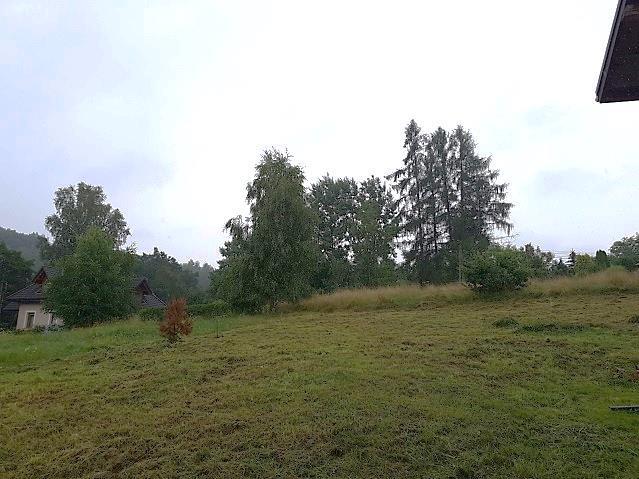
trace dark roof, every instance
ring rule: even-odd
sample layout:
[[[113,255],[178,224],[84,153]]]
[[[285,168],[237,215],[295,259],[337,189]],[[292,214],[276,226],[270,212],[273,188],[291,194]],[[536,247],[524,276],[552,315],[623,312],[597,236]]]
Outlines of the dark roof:
[[[619,0],[597,88],[597,101],[603,103],[639,100],[639,0]]]
[[[40,284],[32,283],[24,288],[8,296],[7,301],[24,302],[41,302],[43,298],[42,285]]]
[[[2,307],[2,310],[3,312],[8,311],[18,311],[19,309],[19,303],[15,302],[10,302],[8,303]]]
[[[34,278],[34,282],[22,289],[10,295],[6,298],[11,304],[24,303],[39,303],[43,301],[43,285],[41,281],[46,277],[50,277],[57,274],[57,270],[43,267]],[[131,286],[133,290],[140,294],[140,306],[144,308],[163,308],[167,305],[161,299],[154,294],[149,285],[148,280],[144,277],[137,277],[132,280]]]
[[[139,276],[134,278],[132,284],[131,282],[131,286],[135,291],[136,293],[145,294],[153,294],[153,291],[149,285],[149,281],[143,276]]]
[[[163,308],[167,305],[159,298],[155,294],[151,293],[152,294],[146,294],[142,296],[141,303],[141,308]]]
[[[50,278],[57,276],[58,272],[57,268],[50,266],[46,265],[42,267],[36,274],[32,281],[34,283],[43,284]]]

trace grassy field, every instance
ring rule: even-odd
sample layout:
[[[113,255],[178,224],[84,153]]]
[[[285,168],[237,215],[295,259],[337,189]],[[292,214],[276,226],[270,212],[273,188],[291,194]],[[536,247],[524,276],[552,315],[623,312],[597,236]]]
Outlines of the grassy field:
[[[265,317],[223,319],[221,337],[217,337],[214,320],[196,321],[193,335],[174,347],[167,347],[151,322],[130,321],[87,329],[45,334],[0,334],[0,477],[7,478],[334,477],[521,478],[639,478],[639,414],[611,413],[609,404],[639,404],[639,295],[622,287],[618,292],[602,294],[573,289],[570,294],[528,293],[500,301],[481,301],[469,297],[418,302],[404,308],[385,306],[337,306]]]

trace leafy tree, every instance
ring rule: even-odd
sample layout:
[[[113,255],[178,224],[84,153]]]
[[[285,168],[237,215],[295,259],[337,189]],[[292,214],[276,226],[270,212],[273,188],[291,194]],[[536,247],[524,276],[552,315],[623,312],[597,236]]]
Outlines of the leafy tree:
[[[71,255],[66,256],[55,263],[59,270],[59,274],[50,279],[46,284],[44,304],[45,309],[64,319],[65,325],[70,327],[85,326],[114,319],[126,318],[132,311],[134,303],[133,292],[131,285],[133,262],[132,255],[116,249],[112,238],[99,228],[91,228],[78,238],[75,250]]]
[[[7,293],[12,293],[27,285],[33,273],[32,268],[33,262],[25,260],[19,251],[14,251],[6,247],[4,243],[0,241],[0,307]]]
[[[82,182],[75,186],[70,186],[58,189],[55,194],[54,202],[56,213],[47,217],[44,224],[54,240],[51,244],[45,240],[41,241],[40,245],[42,257],[53,260],[69,255],[74,251],[78,238],[92,228],[97,228],[105,232],[112,240],[115,246],[119,248],[124,245],[130,232],[122,214],[118,209],[113,209],[111,205],[106,202],[106,196],[101,186],[93,186]]]
[[[611,262],[616,265],[622,266],[627,269],[633,271],[639,266],[639,233],[632,236],[625,237],[613,244],[610,249],[610,254]]]
[[[532,273],[525,253],[514,248],[505,248],[493,247],[481,252],[475,253],[467,259],[464,266],[467,283],[471,289],[481,293],[495,293],[516,290],[525,286]]]
[[[184,268],[180,265],[176,259],[155,247],[152,254],[143,254],[137,257],[134,270],[137,275],[146,277],[152,286],[155,294],[165,301],[181,297],[190,297],[197,294],[197,277],[195,273]]]
[[[552,252],[543,252],[539,246],[535,247],[530,243],[524,246],[521,250],[525,254],[530,266],[532,276],[536,278],[546,278],[553,274],[552,272],[554,261],[554,256]]]
[[[550,271],[551,276],[567,276],[571,273],[569,268],[563,261],[560,257],[559,261],[553,261]]]
[[[604,269],[593,257],[587,254],[578,254],[575,256],[574,271],[575,275],[581,276],[589,274],[595,273]]]
[[[238,216],[228,221],[225,226],[225,230],[229,232],[231,239],[224,244],[220,251],[222,258],[219,262],[219,269],[211,274],[211,297],[223,300],[237,310],[247,312],[258,312],[264,303],[258,288],[256,272],[251,256],[251,228],[249,220]]]
[[[372,177],[362,182],[359,187],[357,195],[357,202],[353,232],[353,257],[355,273],[358,284],[364,286],[374,286],[392,283],[395,275],[395,252],[394,241],[398,233],[398,225],[395,205],[391,193],[378,177]]]
[[[272,311],[278,302],[299,300],[311,292],[310,279],[317,261],[313,222],[314,216],[308,204],[303,184],[304,178],[301,168],[292,165],[288,154],[272,149],[264,152],[256,168],[255,178],[247,187],[247,201],[250,206],[251,215],[248,223],[236,218],[226,225],[233,238],[221,251],[225,259],[220,263],[220,269],[225,270],[219,286],[223,299],[235,306],[245,306],[247,302],[255,307],[267,304]]]
[[[352,266],[350,262],[353,246],[353,232],[357,203],[358,187],[354,180],[347,178],[334,179],[327,175],[311,186],[309,202],[316,217],[316,229],[317,243],[319,250],[319,264],[313,282],[314,287],[321,291],[332,291],[338,288],[352,286],[354,282],[352,276]]]

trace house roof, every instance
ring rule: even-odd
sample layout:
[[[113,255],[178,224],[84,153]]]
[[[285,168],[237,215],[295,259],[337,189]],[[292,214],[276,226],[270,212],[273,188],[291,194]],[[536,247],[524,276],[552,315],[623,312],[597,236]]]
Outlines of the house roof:
[[[597,101],[603,103],[639,100],[639,0],[619,0],[603,64],[597,89]]]
[[[152,294],[146,294],[142,296],[141,303],[142,308],[163,308],[167,305],[159,298],[155,294],[151,293]]]
[[[56,269],[49,267],[43,267],[35,276],[32,283],[20,290],[8,296],[6,299],[14,304],[21,303],[39,303],[43,301],[43,285],[47,278],[55,276],[58,273]],[[146,277],[137,277],[132,279],[131,286],[134,291],[140,295],[140,306],[146,308],[162,308],[167,305],[158,297],[153,293]],[[7,309],[8,305],[2,309]]]
[[[9,302],[3,307],[2,308],[2,312],[9,311],[18,311],[19,309],[19,303],[15,302]]]
[[[32,283],[24,288],[8,296],[7,301],[27,303],[32,302],[41,302],[43,298],[42,284]]]

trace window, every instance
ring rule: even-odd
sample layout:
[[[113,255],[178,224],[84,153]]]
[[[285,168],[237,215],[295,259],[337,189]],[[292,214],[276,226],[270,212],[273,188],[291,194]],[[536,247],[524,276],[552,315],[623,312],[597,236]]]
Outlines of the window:
[[[34,324],[36,312],[27,312],[26,315],[26,329],[32,329]]]

